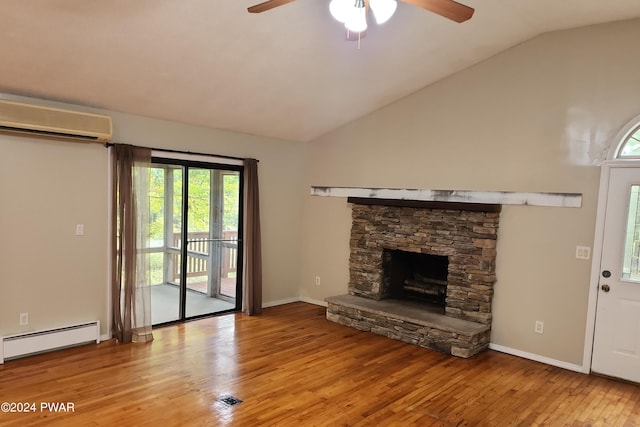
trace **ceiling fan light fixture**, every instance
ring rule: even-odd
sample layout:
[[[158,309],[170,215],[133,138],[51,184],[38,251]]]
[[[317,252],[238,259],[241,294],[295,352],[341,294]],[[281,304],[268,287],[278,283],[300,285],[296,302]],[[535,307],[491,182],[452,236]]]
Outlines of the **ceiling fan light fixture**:
[[[391,18],[395,12],[397,7],[397,0],[369,0],[369,3],[375,17],[377,24],[383,24]]]
[[[366,9],[365,5],[364,0],[356,0],[355,5],[349,9],[345,22],[345,26],[349,31],[357,33],[367,30],[366,13]]]
[[[329,4],[329,10],[333,18],[342,23],[345,23],[350,12],[353,7],[353,0],[332,0]]]

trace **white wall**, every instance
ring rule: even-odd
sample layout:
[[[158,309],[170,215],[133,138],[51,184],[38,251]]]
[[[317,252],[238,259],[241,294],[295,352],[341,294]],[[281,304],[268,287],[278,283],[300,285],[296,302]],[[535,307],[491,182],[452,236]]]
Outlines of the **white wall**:
[[[103,334],[107,333],[107,300],[108,150],[99,145],[38,139],[0,134],[0,335],[64,325],[82,321],[101,320]],[[263,303],[268,304],[298,297],[299,257],[299,236],[301,224],[303,164],[304,146],[296,143],[197,127],[113,112],[5,95],[0,97],[71,109],[91,111],[112,116],[114,123],[114,142],[260,159],[259,168],[264,269],[263,274]],[[23,312],[29,312],[30,322],[29,326],[19,326],[19,314]],[[85,236],[75,237],[76,223],[85,223]]]
[[[625,123],[640,112],[640,57],[633,54],[640,36],[640,21],[636,20],[546,34],[529,41],[444,80],[309,143],[307,186],[311,185],[583,193],[583,207],[578,209],[504,206],[499,231],[492,343],[574,365],[582,365],[590,268],[590,261],[575,259],[575,245],[589,246],[593,244],[600,167],[612,138]],[[304,250],[301,292],[306,299],[315,300],[347,292],[350,209],[345,199],[305,197]],[[535,320],[545,321],[544,335],[534,333]],[[321,286],[314,285],[315,275],[321,276]]]

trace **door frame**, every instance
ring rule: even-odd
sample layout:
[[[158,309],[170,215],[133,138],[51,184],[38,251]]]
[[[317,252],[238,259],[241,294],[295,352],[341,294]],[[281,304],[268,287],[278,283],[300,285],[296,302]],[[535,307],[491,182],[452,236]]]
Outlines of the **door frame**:
[[[619,168],[635,168],[640,169],[640,159],[621,159],[617,158],[618,151],[631,132],[637,128],[640,123],[640,114],[628,122],[616,135],[611,142],[606,161],[602,162],[598,196],[596,221],[592,254],[592,260],[589,287],[587,317],[584,345],[582,371],[584,373],[591,373],[596,317],[597,302],[599,294],[599,286],[604,238],[605,219],[608,197],[608,192],[611,170]]]
[[[183,274],[187,268],[187,256],[188,249],[187,244],[188,226],[186,213],[189,195],[188,189],[189,169],[226,170],[239,172],[239,202],[238,225],[237,267],[239,272],[236,278],[236,290],[235,307],[229,310],[186,317],[186,295],[187,291],[186,280],[181,280],[180,288],[179,315],[177,320],[163,323],[153,326],[163,326],[167,324],[180,323],[227,313],[240,311],[242,307],[243,276],[241,272],[244,264],[244,245],[243,241],[245,208],[244,203],[244,163],[240,161],[222,159],[215,156],[192,155],[181,153],[166,152],[158,150],[152,150],[152,157],[151,164],[159,164],[180,166],[184,168],[182,195],[183,226],[181,230],[182,245],[180,249],[180,269]]]

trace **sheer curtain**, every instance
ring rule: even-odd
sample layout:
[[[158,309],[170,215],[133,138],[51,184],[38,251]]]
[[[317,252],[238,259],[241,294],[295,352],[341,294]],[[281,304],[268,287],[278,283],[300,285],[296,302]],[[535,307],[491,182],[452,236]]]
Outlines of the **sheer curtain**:
[[[146,249],[149,244],[148,226],[149,220],[149,198],[148,189],[151,155],[151,149],[127,145],[117,144],[111,147],[112,163],[112,285],[111,289],[112,305],[112,329],[114,335],[120,343],[153,341],[151,329],[151,309],[149,275]]]
[[[245,208],[244,246],[243,285],[243,295],[242,308],[243,312],[249,315],[260,314],[262,311],[262,269],[260,223],[257,159],[244,159]]]

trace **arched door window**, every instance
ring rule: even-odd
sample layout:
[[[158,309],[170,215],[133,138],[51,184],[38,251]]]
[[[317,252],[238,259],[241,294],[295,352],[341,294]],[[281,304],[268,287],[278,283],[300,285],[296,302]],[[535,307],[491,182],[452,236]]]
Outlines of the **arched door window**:
[[[620,159],[640,159],[640,125],[636,125],[627,135],[621,142],[616,152],[615,158]]]

